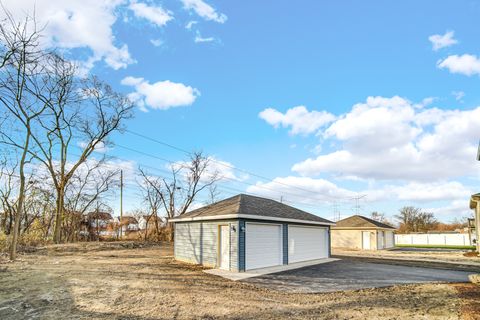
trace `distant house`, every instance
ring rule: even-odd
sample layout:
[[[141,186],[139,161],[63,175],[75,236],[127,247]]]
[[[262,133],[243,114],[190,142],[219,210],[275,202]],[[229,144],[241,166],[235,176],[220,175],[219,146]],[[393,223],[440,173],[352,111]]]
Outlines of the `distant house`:
[[[148,229],[154,229],[155,227],[155,219],[157,220],[158,226],[158,227],[162,227],[165,223],[164,222],[160,217],[153,215],[142,215],[138,220],[138,226],[139,230],[145,230],[148,226]]]
[[[192,211],[169,220],[175,224],[174,239],[174,259],[232,271],[244,271],[267,267],[287,265],[298,262],[329,258],[330,254],[330,227],[334,223],[315,215],[273,200],[241,194]]]
[[[94,236],[98,237],[103,236],[111,236],[115,235],[115,233],[112,226],[114,221],[112,215],[107,212],[98,211],[89,212],[86,216],[87,220],[87,226],[90,237]]]
[[[395,246],[395,238],[394,233],[396,228],[384,223],[359,215],[355,215],[336,222],[336,226],[331,228],[332,247],[337,248],[341,248],[367,250],[378,250],[391,248]]]
[[[121,226],[123,234],[126,234],[130,232],[135,232],[139,230],[139,224],[136,218],[132,216],[123,216],[122,218],[118,217],[117,220],[118,222]]]

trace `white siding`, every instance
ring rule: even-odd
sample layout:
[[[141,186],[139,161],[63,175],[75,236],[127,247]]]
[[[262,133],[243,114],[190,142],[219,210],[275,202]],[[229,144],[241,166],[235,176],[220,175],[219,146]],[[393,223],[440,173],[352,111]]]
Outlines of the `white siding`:
[[[238,271],[238,250],[237,246],[238,240],[238,221],[215,221],[211,222],[203,222],[175,223],[175,230],[174,255],[177,260],[200,264],[212,267],[217,267],[218,241],[218,229],[219,225],[228,225],[230,229],[230,270]],[[235,231],[231,230],[234,226]]]

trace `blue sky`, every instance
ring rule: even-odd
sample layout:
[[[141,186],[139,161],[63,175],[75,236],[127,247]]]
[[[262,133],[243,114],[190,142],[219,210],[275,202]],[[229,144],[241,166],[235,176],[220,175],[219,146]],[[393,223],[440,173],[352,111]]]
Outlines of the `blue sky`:
[[[219,186],[223,197],[231,196],[237,190],[279,199],[331,219],[336,204],[343,217],[353,214],[354,196],[365,195],[360,202],[364,215],[376,209],[391,217],[404,205],[415,205],[432,211],[443,221],[468,215],[468,195],[477,191],[480,164],[475,162],[475,151],[480,132],[480,97],[478,93],[479,75],[480,2],[474,1],[229,1],[208,0],[128,1],[36,1],[38,17],[46,24],[46,46],[61,48],[81,64],[84,71],[96,74],[136,101],[135,118],[127,122],[128,129],[188,150],[202,150],[220,162],[227,162],[230,166],[218,166],[221,171],[239,181],[224,180]],[[122,148],[127,147],[174,161],[185,160],[185,155],[175,150],[125,132],[115,137],[116,146],[108,150],[108,154],[121,158],[125,167],[133,168],[144,165],[165,169],[166,162]],[[7,8],[18,16],[32,8],[35,1],[3,1]],[[126,208],[131,209],[141,206],[133,179],[127,187]],[[273,179],[261,179],[244,171]],[[117,199],[113,198],[112,206],[117,207]],[[231,170],[230,165],[243,170]]]

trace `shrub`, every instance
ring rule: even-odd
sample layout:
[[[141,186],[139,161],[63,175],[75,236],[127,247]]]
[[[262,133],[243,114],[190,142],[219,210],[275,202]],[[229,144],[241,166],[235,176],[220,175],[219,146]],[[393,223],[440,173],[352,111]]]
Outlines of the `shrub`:
[[[0,232],[0,252],[4,252],[8,251],[9,245],[8,236],[2,232]]]

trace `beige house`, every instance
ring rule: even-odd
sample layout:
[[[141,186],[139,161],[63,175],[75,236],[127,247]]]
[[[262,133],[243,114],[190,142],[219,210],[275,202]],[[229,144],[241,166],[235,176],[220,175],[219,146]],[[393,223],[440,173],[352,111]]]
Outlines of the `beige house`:
[[[331,242],[333,248],[343,248],[363,250],[376,250],[392,248],[395,246],[395,238],[394,234],[395,228],[391,226],[360,215],[355,215],[336,222],[336,226],[331,227]]]

